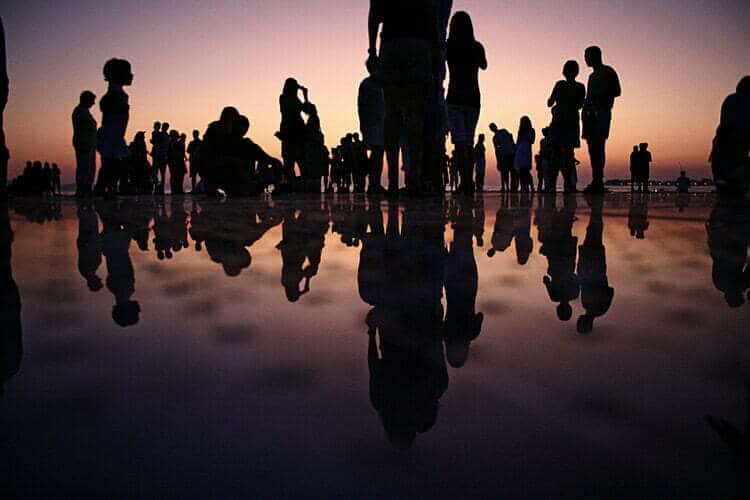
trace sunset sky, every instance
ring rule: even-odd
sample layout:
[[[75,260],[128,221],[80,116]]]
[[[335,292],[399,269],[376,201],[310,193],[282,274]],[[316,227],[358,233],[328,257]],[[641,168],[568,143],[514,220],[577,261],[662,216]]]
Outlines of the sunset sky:
[[[276,155],[281,145],[273,135],[279,124],[278,96],[286,76],[293,76],[310,89],[310,98],[318,107],[329,147],[348,131],[357,131],[356,95],[359,82],[365,75],[368,0],[147,1],[3,0],[0,11],[5,23],[11,90],[5,125],[11,156],[11,175],[17,174],[27,160],[57,161],[63,169],[65,183],[73,180],[70,114],[84,88],[103,96],[106,86],[100,71],[109,57],[128,58],[136,78],[130,89],[131,119],[127,140],[139,130],[149,130],[154,120],[167,120],[179,131],[204,130],[225,105],[234,105],[251,119],[250,137]],[[603,48],[605,62],[619,71],[624,95],[616,102],[607,176],[624,176],[632,144],[647,141],[654,153],[654,177],[672,178],[681,162],[694,177],[708,175],[707,159],[722,100],[733,91],[741,76],[750,73],[750,3],[741,0],[657,1],[635,0],[630,2],[454,0],[454,10],[466,10],[473,16],[477,38],[486,46],[489,69],[481,74],[483,104],[479,127],[484,133],[492,120],[516,133],[520,116],[528,113],[538,131],[550,121],[546,101],[566,59],[577,59],[583,67],[583,49],[594,43]],[[488,154],[489,185],[498,184],[493,153]],[[583,172],[589,172],[585,149],[579,151]],[[585,82],[590,70],[582,67],[581,81]]]

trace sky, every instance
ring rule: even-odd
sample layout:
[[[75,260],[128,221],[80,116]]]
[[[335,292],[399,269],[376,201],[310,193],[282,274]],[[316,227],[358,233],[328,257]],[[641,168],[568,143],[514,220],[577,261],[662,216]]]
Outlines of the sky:
[[[278,97],[286,77],[293,76],[310,89],[310,99],[317,105],[329,147],[347,132],[359,130],[356,109],[357,87],[366,74],[368,1],[364,0],[228,0],[223,2],[122,0],[3,0],[0,11],[5,23],[11,91],[5,122],[8,145],[11,151],[11,175],[17,174],[27,160],[55,161],[62,167],[64,183],[75,178],[70,115],[82,90],[90,89],[100,96],[107,90],[100,69],[111,56],[129,59],[136,79],[128,91],[132,110],[127,141],[139,130],[150,130],[154,121],[167,121],[179,131],[204,130],[226,105],[234,105],[251,120],[250,137],[272,154],[279,155],[281,145],[273,135],[279,125]],[[545,103],[566,59],[577,59],[583,68],[579,80],[585,83],[590,71],[583,63],[583,50],[594,43],[602,47],[605,62],[618,70],[624,94],[616,103],[608,152],[608,177],[625,177],[632,144],[648,142],[653,153],[652,178],[674,178],[682,164],[693,177],[709,176],[707,160],[722,101],[750,69],[750,2],[725,0],[541,1],[454,0],[454,11],[467,10],[473,18],[477,39],[485,45],[489,66],[481,75],[482,107],[478,132],[488,133],[488,124],[493,121],[515,133],[521,115],[529,115],[538,131],[551,120]],[[494,154],[488,153],[488,185],[498,184]],[[585,147],[578,152],[584,180],[589,170]],[[93,114],[101,121],[97,105]]]

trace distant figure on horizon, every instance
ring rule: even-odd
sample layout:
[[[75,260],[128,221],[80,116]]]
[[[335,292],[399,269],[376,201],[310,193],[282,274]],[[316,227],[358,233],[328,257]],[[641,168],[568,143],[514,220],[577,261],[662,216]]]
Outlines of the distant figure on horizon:
[[[638,147],[638,152],[636,156],[635,171],[635,181],[638,192],[649,192],[650,172],[650,164],[652,161],[652,156],[650,151],[648,151],[648,143],[641,143]]]
[[[681,169],[680,175],[675,182],[676,187],[679,194],[688,194],[690,190],[691,184],[691,179],[686,176],[686,171]]]
[[[190,167],[189,171],[191,182],[191,191],[195,191],[197,182],[197,178],[200,173],[201,166],[200,165],[200,152],[202,144],[202,140],[200,138],[200,132],[197,130],[193,130],[192,135],[193,139],[189,144],[187,148],[187,153],[189,157]]]
[[[486,159],[485,134],[479,134],[477,143],[474,148],[473,155],[475,178],[475,183],[476,191],[480,193],[484,191],[484,185],[486,169]]]
[[[535,142],[536,133],[528,116],[523,116],[520,121],[517,137],[517,144],[514,162],[514,166],[519,178],[521,192],[529,192],[534,190],[531,172],[532,164],[532,146]]]
[[[636,188],[638,173],[639,149],[638,145],[634,145],[629,159],[631,179],[630,180],[631,188],[631,192],[635,192]]]
[[[408,2],[395,2],[384,0],[370,0],[368,23],[369,47],[369,58],[380,58],[385,104],[385,146],[389,171],[389,193],[396,194],[398,190],[397,180],[399,164],[399,138],[404,131],[410,158],[409,168],[406,174],[406,192],[415,193],[422,191],[425,115],[427,108],[429,91],[435,68],[441,59],[437,6],[434,0],[415,0]],[[380,52],[376,49],[381,24],[382,28]]]
[[[0,201],[7,197],[7,167],[10,156],[6,144],[6,140],[4,130],[4,120],[3,122],[4,111],[8,101],[9,89],[9,82],[6,61],[5,34],[2,19],[0,16]]]
[[[310,105],[308,94],[308,89],[302,86],[293,78],[288,78],[285,82],[282,93],[279,98],[281,117],[280,129],[276,136],[282,141],[282,157],[284,169],[284,182],[289,188],[294,189],[294,182],[296,178],[295,165],[299,167],[301,175],[304,164],[305,123],[302,117],[302,113],[309,114]],[[302,92],[304,102],[299,99],[298,92]]]
[[[170,127],[170,123],[166,123],[155,122],[150,141],[152,145],[151,155],[153,163],[154,173],[154,181],[156,185],[156,194],[164,194],[166,178],[166,173],[169,151],[169,136],[168,132]]]
[[[99,194],[112,195],[127,189],[127,160],[129,153],[125,139],[125,135],[129,119],[129,97],[124,91],[122,87],[132,85],[133,77],[130,62],[120,59],[110,59],[105,65],[103,71],[104,77],[108,84],[108,90],[100,102],[102,114],[102,126],[100,130],[101,141],[98,145],[102,163],[97,183],[96,190]]]
[[[495,123],[491,123],[489,127],[493,134],[493,144],[495,151],[497,163],[497,168],[500,174],[501,180],[501,192],[508,192],[511,188],[511,173],[515,171],[514,163],[515,149],[515,145],[513,135],[505,129],[499,129]]]
[[[546,182],[548,192],[555,192],[557,184],[557,173],[562,172],[566,192],[571,192],[575,190],[575,185],[571,185],[572,172],[575,168],[575,149],[580,148],[580,120],[579,111],[583,108],[586,95],[586,87],[575,80],[581,70],[576,60],[569,60],[564,64],[563,71],[564,80],[557,81],[547,103],[552,109],[552,119],[549,129],[550,139],[556,147],[559,153],[555,155],[549,178]]]
[[[385,140],[385,105],[383,85],[380,76],[379,61],[375,58],[368,58],[366,65],[369,76],[360,83],[358,94],[358,113],[361,131],[365,145],[369,153],[369,162],[368,171],[369,179],[368,194],[380,194],[384,191],[381,182],[382,173],[384,164]],[[394,184],[398,183],[397,177]],[[396,178],[398,173],[396,169]]]
[[[185,134],[181,134],[175,130],[170,131],[170,141],[168,159],[168,163],[170,175],[170,186],[171,194],[176,195],[184,194],[184,190],[183,186],[185,174],[187,173],[186,165],[185,148],[185,142],[186,138]]]
[[[474,184],[471,172],[473,165],[473,151],[475,132],[480,113],[481,101],[479,82],[479,69],[486,70],[488,66],[484,48],[475,38],[473,25],[469,14],[464,11],[458,11],[451,20],[450,31],[447,43],[447,60],[450,76],[448,93],[446,101],[447,105],[448,121],[452,142],[456,149],[455,158],[459,161],[458,169],[461,176],[462,185],[457,189],[465,194],[470,195],[474,193]]]
[[[621,88],[618,76],[614,69],[609,66],[603,64],[601,48],[594,46],[586,48],[585,55],[586,64],[594,70],[589,78],[586,96],[583,108],[583,137],[587,141],[592,171],[592,182],[583,190],[590,194],[601,194],[606,192],[604,181],[604,171],[606,160],[606,142],[609,137],[612,117],[612,110],[615,98],[621,97]]]
[[[735,93],[728,96],[722,104],[720,120],[713,143],[711,155],[709,159],[717,189],[722,192],[750,195],[750,75],[742,78],[738,84]]]
[[[52,191],[54,195],[62,195],[61,178],[61,172],[59,167],[56,163],[52,163]]]
[[[95,104],[96,97],[94,93],[88,90],[81,93],[78,106],[74,109],[72,116],[73,134],[73,143],[76,159],[76,191],[75,196],[79,198],[91,196],[96,172],[97,123],[89,111]]]

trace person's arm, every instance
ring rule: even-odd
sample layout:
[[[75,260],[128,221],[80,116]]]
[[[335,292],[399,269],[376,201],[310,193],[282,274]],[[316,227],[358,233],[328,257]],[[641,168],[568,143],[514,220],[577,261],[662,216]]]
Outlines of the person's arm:
[[[550,108],[554,106],[557,100],[557,96],[558,92],[559,82],[554,86],[551,94],[547,102],[548,107],[550,107]]]
[[[368,18],[368,24],[369,44],[368,53],[372,56],[377,56],[377,39],[380,29],[380,25],[383,21],[379,6],[380,0],[371,0]]]
[[[621,95],[621,86],[618,75],[614,69],[611,69],[612,83],[613,88],[612,89],[613,94],[612,94],[614,98],[622,96]]]
[[[487,62],[485,49],[481,43],[477,43],[478,47],[478,51],[479,59],[478,63],[481,70],[487,70],[488,66],[488,62]]]

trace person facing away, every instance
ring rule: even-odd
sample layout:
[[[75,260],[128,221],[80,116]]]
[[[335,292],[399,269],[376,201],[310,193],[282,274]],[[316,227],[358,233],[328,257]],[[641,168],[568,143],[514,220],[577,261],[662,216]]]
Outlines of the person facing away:
[[[368,194],[379,194],[383,192],[381,181],[383,167],[385,139],[384,135],[385,117],[385,106],[383,86],[380,76],[379,60],[373,58],[368,58],[366,65],[369,76],[360,83],[358,94],[358,112],[360,128],[365,146],[370,154],[368,171],[369,179]]]
[[[710,158],[714,178],[718,191],[725,192],[747,194],[750,190],[750,75],[742,78],[738,84],[735,92],[727,97],[723,103],[721,109],[720,123],[717,129]]]
[[[96,188],[97,192],[104,194],[114,194],[127,188],[127,160],[129,153],[125,139],[125,135],[129,119],[129,96],[124,92],[123,87],[131,85],[133,80],[130,62],[120,59],[110,59],[105,65],[103,70],[104,78],[108,83],[108,90],[100,102],[100,106],[102,113],[102,126],[99,133],[100,137],[99,148],[102,163]]]
[[[691,180],[686,174],[686,170],[681,170],[680,175],[676,180],[675,183],[677,190],[677,192],[681,194],[685,194],[689,193],[691,185]]]
[[[484,191],[484,186],[486,167],[486,159],[485,134],[479,134],[476,146],[474,147],[473,156],[475,168],[475,179],[476,189],[479,193]]]
[[[423,161],[425,121],[429,92],[436,66],[441,59],[441,45],[437,7],[435,0],[415,0],[408,2],[396,2],[388,0],[371,0],[368,18],[369,58],[380,58],[385,104],[385,146],[388,164],[389,192],[395,195],[398,191],[399,153],[399,140],[403,132],[406,138],[406,145],[411,157],[406,179],[408,193],[421,191]],[[378,54],[377,41],[382,26],[380,50]]]
[[[603,64],[601,48],[595,46],[586,48],[585,57],[586,64],[594,70],[589,77],[586,96],[583,108],[583,137],[587,141],[592,171],[592,182],[584,191],[588,193],[596,194],[605,193],[604,178],[604,171],[606,160],[606,142],[609,137],[612,117],[612,111],[615,99],[621,96],[621,87],[618,75],[612,67]]]
[[[520,121],[517,137],[517,143],[514,166],[518,174],[521,190],[523,192],[533,191],[533,179],[531,174],[532,162],[532,146],[535,142],[536,135],[529,116],[523,116]]]
[[[5,108],[7,104],[9,92],[9,82],[6,61],[5,36],[4,28],[2,19],[0,16],[0,200],[4,199],[7,195],[7,165],[10,156],[6,145],[6,141],[4,131],[4,124],[3,117]]]
[[[486,70],[488,66],[484,48],[475,38],[473,26],[470,16],[464,11],[460,11],[453,15],[450,25],[450,32],[447,43],[447,60],[450,76],[448,93],[446,101],[447,105],[448,121],[452,141],[456,149],[456,157],[459,162],[459,170],[463,185],[458,189],[466,194],[472,194],[474,190],[472,177],[474,136],[480,112],[481,98],[479,83],[479,69]]]
[[[187,153],[189,157],[190,167],[189,173],[191,180],[191,187],[192,191],[195,191],[197,182],[197,178],[200,173],[200,150],[202,145],[202,141],[200,138],[200,133],[197,129],[192,132],[192,139],[187,148]]]
[[[495,151],[497,162],[497,167],[500,173],[501,179],[501,191],[506,192],[510,190],[511,173],[515,171],[514,164],[514,158],[516,146],[512,134],[505,129],[499,129],[495,123],[491,123],[489,128],[493,133],[493,144]]]
[[[554,191],[556,187],[556,176],[558,171],[562,172],[564,177],[566,190],[570,192],[576,188],[570,185],[571,170],[575,168],[575,155],[574,150],[580,147],[580,119],[579,112],[583,107],[586,94],[585,86],[576,80],[580,70],[578,63],[574,60],[568,60],[563,67],[563,75],[565,79],[556,83],[548,100],[548,107],[552,107],[552,120],[550,126],[550,135],[561,151],[559,158],[555,158],[557,165],[552,165],[555,176],[554,183],[550,180],[548,186],[548,191]]]
[[[96,168],[97,123],[89,110],[94,106],[96,98],[94,93],[88,90],[81,93],[79,101],[72,114],[73,138],[73,143],[76,159],[76,197],[80,198],[91,194],[95,178]]]

